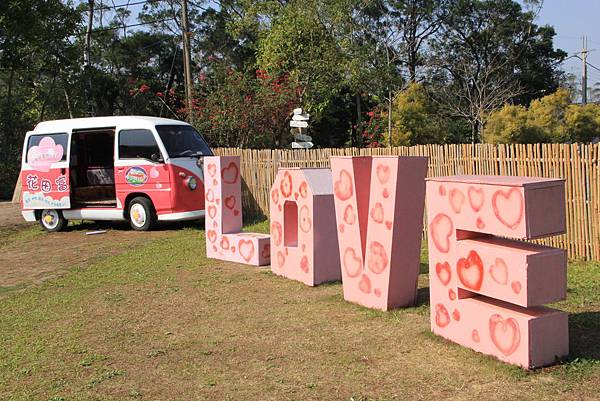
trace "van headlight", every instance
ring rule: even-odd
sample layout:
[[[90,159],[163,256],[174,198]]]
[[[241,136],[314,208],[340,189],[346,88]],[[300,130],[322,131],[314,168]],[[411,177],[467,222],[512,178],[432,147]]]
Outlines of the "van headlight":
[[[197,188],[198,184],[196,178],[189,175],[185,182],[189,189],[193,191],[194,190]]]

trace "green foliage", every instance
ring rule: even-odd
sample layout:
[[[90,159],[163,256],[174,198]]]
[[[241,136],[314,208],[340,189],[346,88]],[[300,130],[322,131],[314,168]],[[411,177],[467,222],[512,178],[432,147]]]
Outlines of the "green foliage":
[[[543,131],[547,133],[552,142],[564,142],[568,140],[568,135],[565,130],[565,113],[571,101],[569,92],[565,89],[561,89],[552,94],[532,102],[529,108],[531,124],[540,127]]]
[[[565,114],[565,123],[568,134],[571,141],[576,142],[588,143],[595,138],[600,138],[600,105],[592,104],[588,104],[584,105],[569,105]]]
[[[0,151],[3,155],[0,159],[0,199],[11,196],[19,169],[22,141],[25,133],[41,120],[55,115],[54,111],[65,106],[62,98],[54,94],[60,82],[66,80],[74,55],[74,47],[68,39],[76,30],[79,16],[73,9],[59,1],[33,0],[29,1],[0,1]]]
[[[495,112],[488,118],[484,137],[484,142],[499,143],[530,143],[547,142],[548,140],[543,129],[536,125],[530,123],[528,111],[526,107],[519,105],[507,105]]]
[[[438,119],[435,118],[436,111],[435,106],[431,101],[422,84],[413,83],[395,96],[392,103],[391,142],[392,146],[406,146],[429,143],[440,143],[442,140],[442,130]],[[386,111],[383,119],[387,121],[388,116]],[[388,137],[386,142],[390,143]]]
[[[315,115],[321,115],[333,97],[340,92],[344,85],[344,75],[341,68],[345,61],[341,61],[344,55],[337,46],[333,37],[318,20],[314,4],[302,4],[297,2],[285,8],[273,21],[271,29],[262,33],[258,44],[257,59],[258,65],[272,74],[289,73],[291,79],[298,83],[303,89],[303,99],[305,107]]]
[[[600,105],[593,104],[581,105],[571,104],[571,96],[569,90],[561,89],[555,93],[533,101],[529,107],[514,105],[506,105],[501,109],[492,113],[488,118],[484,138],[486,142],[499,143],[572,142],[589,142],[595,138],[600,137]]]
[[[284,146],[289,144],[291,137],[287,129],[292,109],[298,105],[298,89],[285,74],[273,77],[263,70],[245,72],[235,70],[219,61],[212,61],[210,65],[213,74],[209,77],[204,76],[198,89],[194,103],[194,122],[198,128],[214,146],[268,148]]]

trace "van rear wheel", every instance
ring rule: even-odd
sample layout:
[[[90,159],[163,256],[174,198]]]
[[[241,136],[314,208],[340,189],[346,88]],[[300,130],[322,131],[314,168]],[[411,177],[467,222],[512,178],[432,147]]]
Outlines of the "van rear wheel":
[[[40,220],[40,224],[46,231],[51,232],[57,232],[63,230],[67,226],[68,222],[64,217],[60,210],[52,209],[45,209],[41,211]]]
[[[146,231],[150,230],[155,226],[157,219],[155,211],[151,201],[144,197],[135,197],[129,204],[128,212],[130,224],[133,229],[139,231]]]

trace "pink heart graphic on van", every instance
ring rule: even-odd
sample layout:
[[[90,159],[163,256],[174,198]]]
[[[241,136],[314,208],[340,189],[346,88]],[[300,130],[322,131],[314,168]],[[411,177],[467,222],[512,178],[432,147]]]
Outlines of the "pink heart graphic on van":
[[[52,164],[61,160],[64,152],[62,145],[56,145],[54,141],[51,137],[43,137],[39,143],[39,145],[33,146],[30,148],[27,154],[27,161],[31,167],[38,171],[47,172],[49,171]]]

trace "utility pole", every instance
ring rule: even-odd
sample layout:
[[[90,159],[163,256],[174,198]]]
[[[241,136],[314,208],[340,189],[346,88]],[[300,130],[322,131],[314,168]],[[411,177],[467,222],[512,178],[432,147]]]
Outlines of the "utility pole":
[[[87,108],[87,112],[88,116],[94,116],[94,112],[93,103],[91,97],[92,82],[91,75],[91,37],[93,25],[94,11],[94,0],[88,0],[88,15],[87,28],[85,37],[84,52],[84,71],[86,75],[88,80],[85,91],[86,102]]]
[[[187,0],[181,0],[181,21],[183,40],[183,49],[184,75],[186,99],[186,103],[188,111],[187,119],[189,123],[193,123],[192,100],[192,83],[193,85],[191,70],[191,57],[190,40],[189,23],[187,9],[188,7]]]
[[[583,66],[582,77],[582,102],[584,105],[587,104],[587,52],[588,54],[587,45],[587,36],[582,37],[582,42],[583,48],[581,53],[582,55]]]

